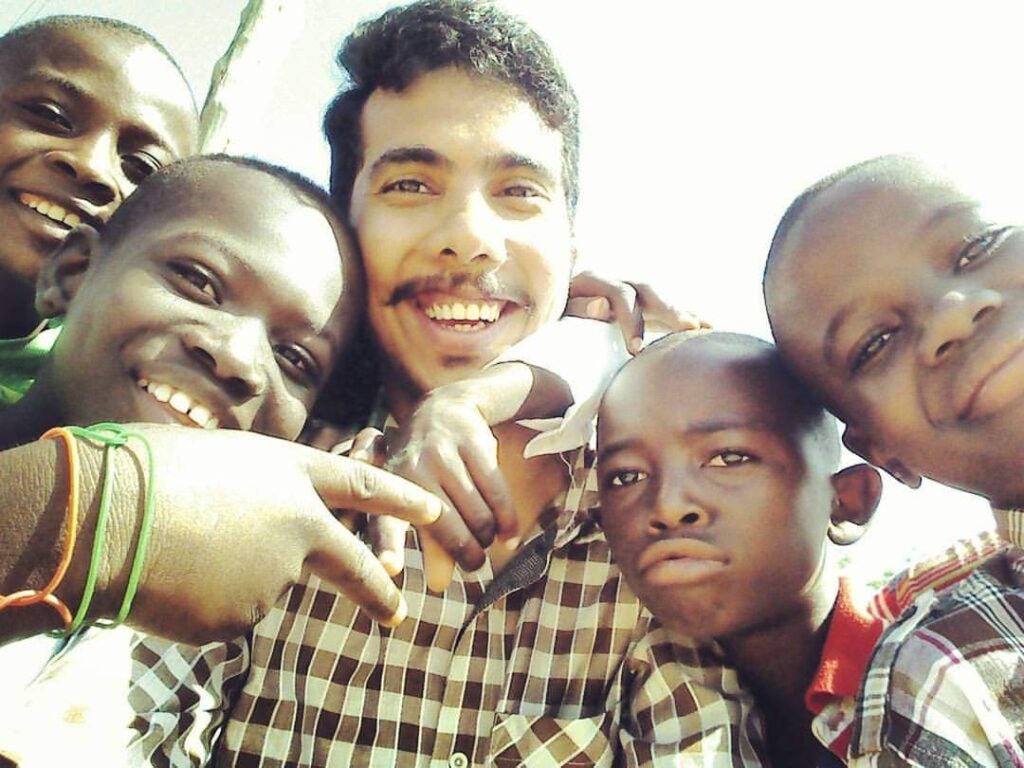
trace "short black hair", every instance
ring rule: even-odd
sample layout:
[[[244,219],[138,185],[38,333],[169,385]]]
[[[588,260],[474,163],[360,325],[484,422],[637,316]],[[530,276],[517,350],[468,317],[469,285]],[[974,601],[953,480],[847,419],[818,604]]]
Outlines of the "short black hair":
[[[347,240],[352,239],[343,215],[336,202],[327,191],[305,176],[290,169],[255,158],[222,154],[210,154],[181,159],[162,167],[145,179],[113,214],[103,230],[101,237],[105,243],[114,243],[146,217],[165,208],[168,195],[179,194],[181,188],[215,172],[218,165],[225,164],[246,168],[274,177],[296,194],[322,212],[334,228]]]
[[[193,109],[197,109],[194,94],[181,67],[165,46],[151,34],[136,26],[119,20],[104,17],[83,15],[54,15],[35,20],[11,29],[0,37],[0,57],[15,44],[29,42],[35,37],[40,36],[52,31],[77,30],[88,30],[132,40],[146,46],[151,47],[163,56],[176,70],[185,84],[192,101]]]
[[[378,89],[400,92],[426,74],[449,66],[508,84],[519,90],[548,127],[562,135],[562,180],[571,217],[578,199],[579,128],[579,107],[577,97],[548,44],[524,22],[491,3],[472,0],[422,0],[406,6],[390,9],[378,18],[363,22],[345,39],[336,59],[350,81],[332,101],[325,115],[324,130],[332,151],[330,189],[347,213],[349,209],[353,184],[362,160],[361,112],[369,96]]]
[[[925,172],[923,163],[917,158],[908,155],[894,154],[886,154],[855,163],[832,173],[813,183],[799,194],[786,209],[773,235],[766,259],[762,281],[763,286],[767,279],[769,270],[773,261],[785,246],[792,231],[801,220],[806,210],[817,198],[843,181],[856,176],[866,176],[873,179],[906,179],[912,176],[918,178]]]

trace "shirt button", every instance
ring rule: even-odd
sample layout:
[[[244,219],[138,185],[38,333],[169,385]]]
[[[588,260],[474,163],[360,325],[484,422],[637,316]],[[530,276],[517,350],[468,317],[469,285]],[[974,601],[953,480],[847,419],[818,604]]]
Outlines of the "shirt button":
[[[469,764],[469,759],[464,753],[456,752],[450,758],[448,762],[450,768],[468,768]]]

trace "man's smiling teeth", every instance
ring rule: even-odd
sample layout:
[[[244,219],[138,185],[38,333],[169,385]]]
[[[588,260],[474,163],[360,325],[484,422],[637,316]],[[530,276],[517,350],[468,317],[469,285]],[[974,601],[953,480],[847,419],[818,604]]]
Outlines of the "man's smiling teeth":
[[[19,193],[19,200],[22,204],[55,221],[74,228],[82,221],[76,213],[69,212],[57,203],[29,193]]]
[[[159,402],[169,405],[172,409],[186,416],[194,423],[201,428],[212,429],[218,427],[219,421],[208,408],[195,402],[189,395],[166,384],[151,382],[145,379],[139,378],[138,384]]]
[[[452,303],[437,303],[424,307],[423,310],[427,317],[434,320],[477,321],[488,323],[497,321],[501,308],[501,302],[454,302]]]

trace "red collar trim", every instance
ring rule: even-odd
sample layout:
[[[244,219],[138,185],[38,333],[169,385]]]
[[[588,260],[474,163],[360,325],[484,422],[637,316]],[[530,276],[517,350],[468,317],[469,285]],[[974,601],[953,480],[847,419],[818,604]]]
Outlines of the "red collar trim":
[[[805,704],[812,713],[817,714],[831,701],[857,694],[870,657],[884,627],[884,622],[879,618],[873,617],[855,601],[852,587],[848,580],[841,578],[839,591],[830,621],[829,628],[817,673],[805,695]]]

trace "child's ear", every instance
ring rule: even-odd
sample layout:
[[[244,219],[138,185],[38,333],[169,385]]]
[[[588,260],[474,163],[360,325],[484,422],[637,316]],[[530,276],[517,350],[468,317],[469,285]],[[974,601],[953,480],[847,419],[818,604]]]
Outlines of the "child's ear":
[[[852,544],[862,536],[871,520],[880,499],[882,487],[881,477],[876,469],[865,464],[857,464],[841,470],[832,476],[831,480],[834,491],[828,536],[833,543],[840,545]]]
[[[81,223],[67,235],[59,247],[44,263],[37,277],[35,307],[38,314],[42,317],[51,317],[65,313],[70,302],[77,292],[88,269],[96,257],[99,246],[99,235],[93,227]]]
[[[908,468],[897,458],[884,455],[859,427],[849,425],[845,427],[842,439],[844,444],[850,451],[876,466],[880,467],[900,483],[914,489],[920,487],[922,480],[921,476]]]

